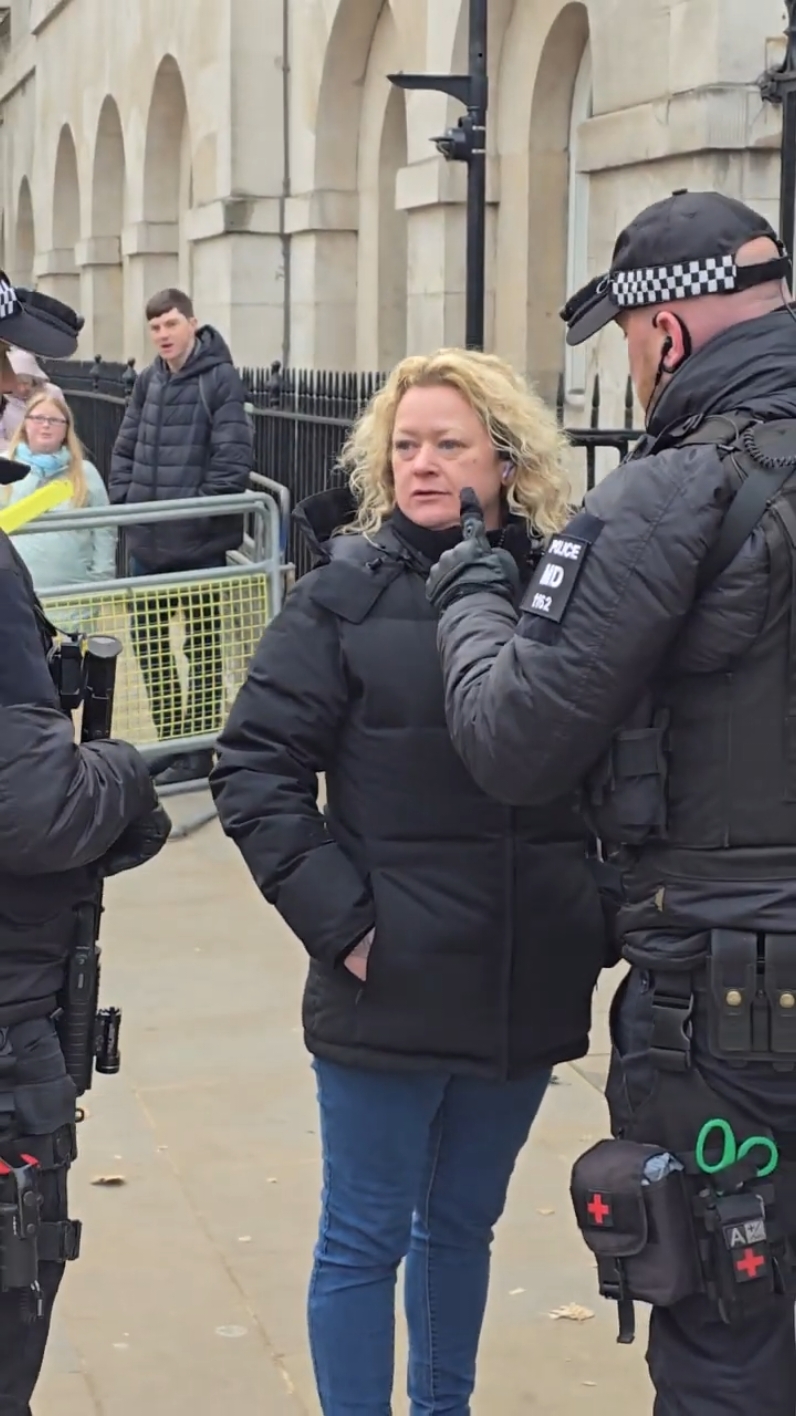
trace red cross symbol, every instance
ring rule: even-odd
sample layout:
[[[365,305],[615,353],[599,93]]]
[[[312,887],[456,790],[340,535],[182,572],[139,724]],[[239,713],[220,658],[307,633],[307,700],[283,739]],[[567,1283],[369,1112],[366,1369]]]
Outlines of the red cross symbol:
[[[610,1206],[604,1203],[601,1193],[595,1193],[587,1207],[587,1211],[593,1218],[595,1224],[599,1226],[603,1225],[604,1221],[610,1214]]]
[[[766,1266],[766,1260],[765,1256],[757,1253],[751,1247],[747,1247],[744,1251],[743,1258],[736,1261],[735,1266],[737,1271],[746,1275],[747,1279],[755,1279],[758,1275],[758,1269]]]

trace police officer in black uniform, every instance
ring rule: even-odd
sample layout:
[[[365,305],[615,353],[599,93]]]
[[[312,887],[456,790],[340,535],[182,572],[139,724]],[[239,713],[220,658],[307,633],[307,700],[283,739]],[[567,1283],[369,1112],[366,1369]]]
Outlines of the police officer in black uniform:
[[[72,719],[64,712],[47,662],[52,642],[26,569],[6,536],[0,532],[0,1416],[30,1416],[30,1400],[42,1364],[53,1304],[67,1259],[77,1256],[80,1226],[68,1218],[66,1184],[68,1168],[75,1157],[76,1086],[66,1072],[56,1026],[58,1003],[75,934],[76,910],[94,898],[100,878],[149,860],[166,841],[170,821],[158,804],[148,769],[136,750],[119,740],[76,744]],[[38,293],[17,291],[0,271],[0,340],[48,358],[74,353],[81,321],[69,307]],[[37,1274],[32,1284],[25,1255],[26,1229],[31,1204],[38,1213]]]
[[[477,782],[510,803],[541,805],[577,788],[608,859],[620,869],[625,891],[617,932],[631,968],[614,1002],[608,1096],[614,1136],[581,1160],[572,1185],[578,1221],[597,1255],[603,1292],[619,1300],[624,1339],[629,1337],[633,1296],[654,1301],[648,1357],[659,1416],[792,1416],[796,1407],[794,1316],[796,1213],[796,319],[788,290],[789,264],[772,228],[748,206],[716,194],[680,192],[642,212],[617,239],[611,270],[573,297],[563,312],[574,345],[614,320],[625,333],[634,385],[646,414],[646,435],[622,466],[603,480],[560,535],[551,539],[517,616],[512,605],[512,568],[481,534],[476,507],[466,506],[464,542],[441,557],[428,586],[440,614],[439,635],[451,735]],[[659,1194],[671,1198],[650,1222]]]

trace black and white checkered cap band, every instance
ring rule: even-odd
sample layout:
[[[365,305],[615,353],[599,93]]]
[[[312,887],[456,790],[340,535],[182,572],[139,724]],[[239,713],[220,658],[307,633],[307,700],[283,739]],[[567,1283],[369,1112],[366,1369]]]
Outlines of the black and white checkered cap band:
[[[615,271],[609,276],[612,298],[622,308],[637,307],[717,293],[729,293],[737,288],[737,267],[732,254],[679,263],[667,266],[650,267],[628,271]]]
[[[0,321],[20,312],[20,305],[15,288],[7,280],[0,278]]]

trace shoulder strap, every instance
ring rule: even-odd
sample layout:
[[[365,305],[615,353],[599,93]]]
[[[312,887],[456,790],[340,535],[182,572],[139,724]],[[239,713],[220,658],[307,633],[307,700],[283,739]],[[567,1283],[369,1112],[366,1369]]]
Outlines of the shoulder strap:
[[[206,381],[208,377],[207,372],[202,372],[199,378],[199,390],[201,402],[208,417],[212,420],[213,414],[206,391]]]
[[[733,460],[744,475],[744,481],[731,502],[716,542],[700,568],[698,590],[702,593],[734,559],[783,486],[796,472],[796,420],[779,420],[765,424],[750,426],[742,433],[738,445],[732,449]]]

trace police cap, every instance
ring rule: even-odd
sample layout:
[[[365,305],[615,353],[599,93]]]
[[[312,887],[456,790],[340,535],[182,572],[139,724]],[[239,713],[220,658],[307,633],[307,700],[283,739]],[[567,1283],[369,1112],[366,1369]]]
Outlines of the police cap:
[[[770,224],[747,205],[718,193],[679,191],[643,210],[621,233],[616,242],[609,272],[592,280],[569,299],[560,314],[568,326],[567,343],[575,346],[585,341],[627,309],[660,304],[712,294],[732,293],[767,281],[790,278],[790,261]],[[739,267],[734,262],[740,247],[762,235],[775,242],[780,256],[759,264]]]

